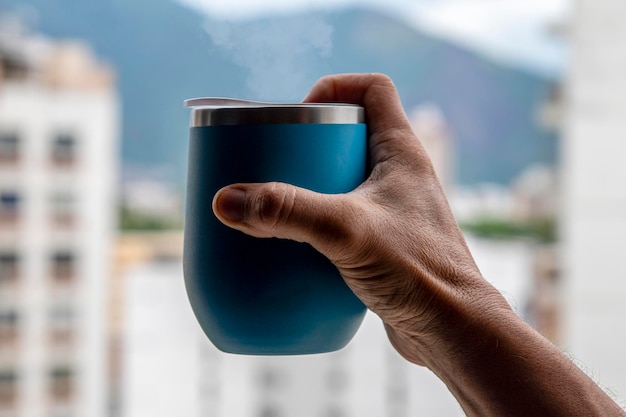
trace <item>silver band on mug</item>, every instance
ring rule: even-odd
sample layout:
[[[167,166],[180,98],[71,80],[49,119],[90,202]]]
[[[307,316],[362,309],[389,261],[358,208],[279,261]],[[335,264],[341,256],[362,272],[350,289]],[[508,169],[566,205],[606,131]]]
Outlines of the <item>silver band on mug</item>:
[[[192,108],[190,127],[260,124],[352,124],[365,123],[365,112],[363,107],[350,104],[322,103],[268,103],[225,98],[196,98],[185,101],[185,107]]]

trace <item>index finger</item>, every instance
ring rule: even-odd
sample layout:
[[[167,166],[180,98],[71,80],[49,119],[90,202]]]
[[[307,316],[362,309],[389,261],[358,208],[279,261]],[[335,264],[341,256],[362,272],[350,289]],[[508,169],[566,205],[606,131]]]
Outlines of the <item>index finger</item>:
[[[410,142],[412,148],[415,144],[415,138],[403,108],[396,88],[392,80],[387,75],[372,73],[374,74],[348,74],[332,75],[321,78],[313,87],[303,101],[311,103],[315,102],[322,103],[329,102],[359,104],[365,108],[370,138],[370,145],[374,161],[379,161],[390,155],[404,151]]]
[[[358,104],[365,108],[371,133],[379,133],[389,128],[396,128],[400,126],[409,127],[398,93],[392,80],[387,75],[373,73],[371,74],[346,74],[332,75],[321,78],[312,88],[303,101],[311,103],[316,102],[324,103],[329,102]]]

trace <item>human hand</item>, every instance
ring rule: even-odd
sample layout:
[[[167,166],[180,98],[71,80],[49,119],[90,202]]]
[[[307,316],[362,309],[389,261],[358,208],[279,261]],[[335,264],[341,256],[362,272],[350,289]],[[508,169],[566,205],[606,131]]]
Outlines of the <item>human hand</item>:
[[[411,129],[391,79],[377,74],[359,75],[327,76],[316,83],[305,100],[309,102],[344,102],[364,105],[368,121],[371,174],[361,186],[348,194],[328,195],[280,183],[230,185],[218,191],[213,201],[214,212],[224,224],[254,236],[286,238],[309,243],[334,263],[348,285],[367,307],[382,318],[390,340],[398,352],[414,363],[427,366],[443,380],[469,416],[557,416],[626,415],[607,395],[557,348],[534,331],[515,314],[501,295],[483,279],[475,264],[452,214],[428,156]]]
[[[447,203],[428,156],[408,123],[392,81],[381,74],[332,76],[321,79],[304,100],[310,102],[344,102],[362,105],[366,109],[371,160],[371,175],[359,188],[347,194],[324,195],[283,183],[249,184],[235,184],[220,190],[214,198],[214,210],[218,218],[227,225],[253,236],[286,238],[309,243],[334,263],[348,285],[367,307],[382,318],[391,341],[400,353],[415,363],[426,364],[428,355],[442,332],[450,333],[450,322],[460,310],[483,309],[496,307],[508,309],[508,305],[491,286],[482,279]]]

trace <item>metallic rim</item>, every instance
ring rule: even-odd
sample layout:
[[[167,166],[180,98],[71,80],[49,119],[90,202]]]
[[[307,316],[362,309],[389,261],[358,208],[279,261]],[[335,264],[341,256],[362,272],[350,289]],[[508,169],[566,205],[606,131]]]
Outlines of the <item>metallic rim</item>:
[[[365,113],[363,108],[357,105],[328,103],[266,103],[224,98],[198,98],[185,101],[185,107],[191,107],[191,127],[236,125],[249,124],[350,124],[365,123]]]

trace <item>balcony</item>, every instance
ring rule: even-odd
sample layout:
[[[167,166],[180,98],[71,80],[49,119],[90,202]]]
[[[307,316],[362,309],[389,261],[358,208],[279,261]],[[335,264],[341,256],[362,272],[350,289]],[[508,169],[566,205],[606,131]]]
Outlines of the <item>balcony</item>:
[[[0,310],[0,348],[13,347],[17,345],[19,334],[19,314],[13,308],[8,310]]]
[[[76,311],[71,302],[66,301],[62,302],[58,302],[49,309],[48,316],[48,339],[52,349],[58,352],[67,352],[73,347],[76,337],[75,324],[76,326]]]
[[[67,403],[71,402],[75,395],[75,376],[72,367],[68,365],[57,365],[50,369],[48,376],[49,384],[48,390],[50,399],[54,403]]]
[[[53,281],[58,284],[67,284],[74,281],[76,273],[76,262],[75,255],[70,251],[58,251],[53,254],[51,258],[51,268],[50,273]]]
[[[65,190],[59,190],[52,195],[50,199],[50,220],[54,229],[61,230],[65,230],[72,229],[76,223],[76,203],[74,194]]]
[[[17,386],[17,372],[12,369],[0,369],[0,411],[3,410],[12,409],[16,407],[18,393]]]
[[[53,167],[64,169],[72,168],[76,162],[76,141],[73,135],[63,133],[56,136],[53,140],[51,146],[51,160]]]
[[[3,167],[8,166],[12,167],[18,165],[20,161],[20,153],[19,138],[17,134],[11,133],[0,133],[0,168]]]
[[[17,253],[10,251],[0,251],[0,292],[8,288],[15,288],[19,279],[20,259]]]
[[[14,191],[0,191],[0,228],[12,228],[17,226],[19,222],[21,201],[20,195]]]

